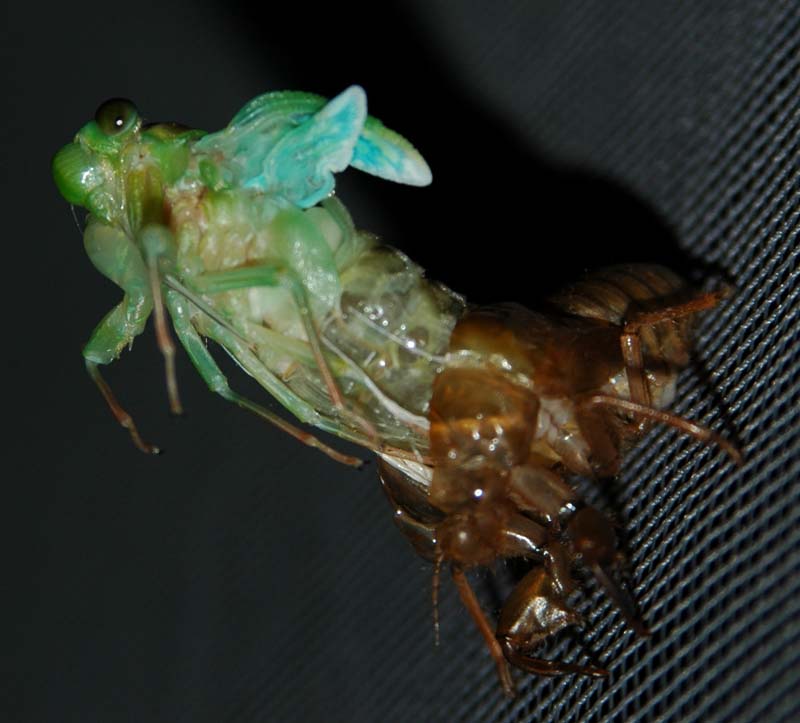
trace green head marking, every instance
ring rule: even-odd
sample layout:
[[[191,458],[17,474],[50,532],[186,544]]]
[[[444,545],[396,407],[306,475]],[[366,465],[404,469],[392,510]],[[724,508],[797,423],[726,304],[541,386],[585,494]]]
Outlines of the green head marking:
[[[113,210],[113,200],[110,196],[110,187],[121,149],[141,130],[141,118],[132,102],[122,99],[112,99],[101,105],[92,120],[79,131],[73,142],[63,147],[54,157],[52,165],[54,180],[63,197],[71,203],[85,207],[94,215],[110,220],[109,216]]]
[[[69,202],[84,207],[94,216],[108,223],[122,223],[125,218],[136,225],[148,219],[148,215],[156,211],[161,202],[160,188],[166,183],[173,183],[184,171],[188,162],[188,152],[185,141],[203,134],[174,124],[144,125],[134,104],[127,99],[115,98],[104,102],[98,109],[93,120],[80,129],[73,142],[66,145],[55,156],[52,163],[54,180],[62,196]]]

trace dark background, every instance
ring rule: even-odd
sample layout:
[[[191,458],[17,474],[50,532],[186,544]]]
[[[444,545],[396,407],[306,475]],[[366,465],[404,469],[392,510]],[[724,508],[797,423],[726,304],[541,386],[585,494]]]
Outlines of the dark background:
[[[798,620],[798,247],[800,120],[800,9],[795,1],[608,2],[602,0],[476,3],[414,0],[350,6],[149,3],[7,4],[2,26],[4,271],[4,558],[0,606],[0,719],[11,721],[110,721],[789,720],[797,710]],[[588,268],[619,261],[657,261],[711,286],[726,278],[737,288],[733,299],[701,323],[696,364],[682,376],[678,411],[721,429],[744,445],[746,465],[737,471],[719,453],[660,429],[638,448],[621,478],[594,496],[625,523],[639,601],[656,633],[637,640],[604,598],[590,588],[580,604],[590,623],[583,642],[612,672],[608,680],[519,678],[519,699],[504,700],[478,636],[448,583],[443,586],[441,647],[433,648],[429,571],[395,530],[372,465],[359,472],[341,467],[208,393],[183,356],[178,365],[186,419],[168,417],[160,358],[148,333],[107,374],[146,436],[167,449],[159,459],[140,455],[113,422],[83,369],[79,347],[120,293],[90,267],[69,210],[50,181],[49,160],[108,96],[129,96],[149,120],[175,120],[210,130],[220,128],[246,100],[266,90],[292,88],[332,95],[355,81],[367,89],[371,112],[414,141],[434,170],[430,189],[406,189],[350,172],[337,187],[359,225],[377,232],[469,299],[531,302]],[[580,661],[580,642],[562,635],[545,654]],[[234,388],[264,398],[228,363]]]

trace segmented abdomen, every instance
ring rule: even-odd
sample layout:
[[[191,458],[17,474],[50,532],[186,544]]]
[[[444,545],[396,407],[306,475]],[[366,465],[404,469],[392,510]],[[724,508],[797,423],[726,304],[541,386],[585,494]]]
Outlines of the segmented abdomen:
[[[551,302],[561,310],[580,317],[603,320],[616,325],[622,325],[631,312],[651,308],[655,302],[662,304],[667,300],[678,301],[688,289],[685,282],[670,270],[660,266],[643,264],[628,264],[601,269],[570,285],[551,298]],[[690,318],[642,327],[641,335],[646,355],[652,363],[666,362],[678,366],[683,366],[688,362],[690,341]]]
[[[511,305],[473,309],[458,321],[451,338],[449,366],[436,377],[431,405],[431,454],[435,464],[431,494],[445,509],[467,503],[474,488],[485,492],[499,486],[504,489],[520,468],[562,466],[574,473],[604,476],[615,473],[626,449],[643,430],[614,409],[592,407],[584,401],[601,394],[631,399],[621,338],[634,312],[651,310],[680,301],[688,291],[681,279],[667,269],[643,264],[606,268],[584,278],[550,299],[554,313],[539,313]],[[677,369],[688,360],[690,322],[679,318],[637,328],[642,343],[644,375],[653,407],[664,408],[674,399]]]
[[[382,443],[425,455],[428,445],[427,413],[434,379],[443,366],[452,330],[465,309],[463,299],[443,285],[425,278],[423,270],[398,250],[382,244],[374,244],[365,249],[350,265],[341,271],[342,292],[339,309],[328,316],[321,329],[322,338],[335,356],[353,363],[343,367],[340,379],[343,393],[375,427]]]
[[[362,233],[360,250],[339,270],[342,291],[338,306],[329,312],[319,325],[320,337],[337,384],[343,396],[349,417],[338,419],[342,435],[368,444],[399,449],[422,457],[428,450],[428,423],[426,417],[434,379],[443,366],[452,330],[464,309],[464,300],[444,286],[425,278],[423,270],[399,251]],[[337,414],[317,367],[311,363],[295,367],[284,379],[292,389],[327,417],[336,418]]]

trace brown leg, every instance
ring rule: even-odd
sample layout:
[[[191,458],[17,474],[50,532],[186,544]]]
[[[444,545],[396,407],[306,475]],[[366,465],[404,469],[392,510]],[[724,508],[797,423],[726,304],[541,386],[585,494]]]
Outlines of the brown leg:
[[[541,641],[569,625],[579,625],[582,619],[569,607],[557,590],[554,581],[544,568],[534,568],[517,585],[504,605],[500,615],[496,635],[506,659],[513,665],[530,673],[552,676],[567,673],[583,674],[598,677],[608,675],[605,669],[541,659],[530,654]]]
[[[290,288],[293,293],[297,307],[319,371],[333,403],[339,413],[343,413],[345,407],[342,395],[323,353],[317,328],[312,316],[310,306],[303,287],[298,283],[292,283]]]
[[[530,656],[525,653],[523,648],[517,647],[517,642],[503,637],[502,642],[502,648],[506,657],[511,664],[530,673],[538,675],[554,676],[572,673],[586,675],[593,677],[603,677],[609,674],[605,669],[547,660]]]
[[[131,415],[119,404],[109,386],[100,373],[98,365],[86,359],[85,363],[87,371],[103,396],[116,420],[123,428],[127,429],[135,446],[143,452],[150,454],[160,454],[159,448],[144,441],[140,435]]]
[[[148,261],[150,285],[153,298],[154,317],[157,345],[164,359],[167,390],[171,414],[181,415],[183,411],[178,392],[175,368],[175,346],[169,332],[167,323],[156,258]]]
[[[431,591],[433,614],[433,618],[435,641],[435,646],[438,647],[440,643],[440,629],[439,608],[440,576],[442,559],[439,554],[434,561],[434,566]]]
[[[605,406],[614,407],[642,419],[658,422],[676,428],[702,442],[719,445],[739,466],[744,462],[741,452],[729,441],[715,432],[692,421],[679,416],[638,403],[609,395],[597,394],[582,400],[580,404],[587,407],[598,406]]]
[[[646,406],[652,403],[644,372],[644,366],[640,333],[641,327],[654,325],[665,321],[676,320],[714,307],[728,294],[727,289],[702,294],[683,303],[669,304],[659,309],[648,311],[635,311],[626,317],[620,339],[622,355],[626,370],[630,393],[630,398],[633,402]]]
[[[650,635],[649,630],[641,618],[634,601],[627,591],[617,582],[615,574],[626,561],[624,556],[617,548],[617,540],[613,525],[600,511],[587,505],[574,514],[567,526],[567,532],[574,550],[582,559],[637,633],[641,635]]]
[[[343,397],[332,371],[324,355],[318,329],[312,315],[310,305],[303,285],[291,278],[287,282],[295,300],[316,363],[332,402],[338,413],[345,418],[350,418],[364,433],[376,448],[380,442],[377,430],[365,417],[344,404]]]
[[[317,449],[335,461],[352,467],[359,468],[363,466],[365,462],[360,458],[342,453],[326,444],[313,435],[301,429],[262,406],[250,401],[246,398],[228,389],[225,393],[220,392],[224,397],[255,414],[309,447]]]
[[[651,398],[644,371],[643,356],[641,346],[641,340],[638,331],[628,331],[627,324],[620,338],[621,349],[627,377],[630,396],[631,399],[641,404],[651,405]]]
[[[464,573],[460,568],[452,567],[451,573],[462,601],[482,635],[496,666],[501,685],[505,694],[510,697],[515,697],[515,687],[502,649]]]
[[[667,305],[662,308],[649,311],[636,311],[625,321],[625,329],[637,329],[642,326],[655,324],[669,320],[674,320],[695,314],[701,311],[710,309],[729,296],[729,291],[726,287],[715,291],[701,294],[685,302]]]

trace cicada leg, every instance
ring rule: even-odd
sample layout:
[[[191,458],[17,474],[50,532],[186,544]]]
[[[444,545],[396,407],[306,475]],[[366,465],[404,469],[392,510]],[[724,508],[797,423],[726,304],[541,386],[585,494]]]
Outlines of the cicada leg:
[[[616,579],[621,568],[626,561],[625,556],[619,551],[614,526],[607,517],[594,507],[583,506],[573,514],[566,525],[566,531],[574,551],[591,571],[597,580],[637,633],[644,636],[651,634],[649,629],[642,619],[632,597]]]
[[[305,290],[301,283],[292,277],[288,277],[286,283],[290,288],[294,298],[319,371],[334,405],[339,413],[344,413],[345,409],[342,395],[323,353],[319,333],[313,318]]]
[[[318,332],[314,323],[309,304],[302,283],[295,279],[291,272],[275,266],[263,265],[245,267],[223,271],[203,273],[192,280],[194,288],[204,293],[215,294],[238,289],[262,286],[267,287],[283,286],[289,289],[296,305],[318,367],[334,404],[340,411],[344,406],[341,394],[323,354]]]
[[[97,268],[124,291],[123,301],[107,314],[93,332],[83,351],[87,371],[103,396],[116,420],[128,431],[134,444],[145,453],[158,453],[159,449],[143,440],[131,416],[118,402],[99,371],[99,365],[109,364],[118,358],[124,348],[131,345],[133,341],[143,330],[153,307],[153,303],[148,282],[148,273],[139,250],[122,231],[95,221],[87,226],[84,241],[88,255]]]
[[[436,535],[436,526],[444,518],[444,514],[431,505],[427,497],[412,480],[409,476],[379,457],[378,470],[383,490],[393,509],[395,523],[410,542],[420,556],[434,564],[431,594],[432,601],[435,644],[439,645],[439,598],[441,566],[443,562]]]
[[[716,444],[726,452],[738,466],[743,463],[742,454],[738,448],[728,440],[715,432],[693,421],[674,414],[635,402],[610,395],[596,394],[585,398],[580,401],[580,405],[585,407],[600,406],[614,407],[633,416],[645,420],[658,422],[675,428],[687,434],[704,443]]]
[[[193,285],[201,292],[211,294],[238,289],[262,286],[270,287],[283,286],[289,290],[293,297],[304,328],[318,369],[334,406],[339,414],[351,417],[371,441],[373,447],[378,447],[380,443],[376,430],[366,419],[346,407],[337,383],[323,352],[320,336],[313,317],[304,286],[289,270],[267,265],[245,267],[217,272],[207,272],[193,278]]]
[[[460,595],[462,602],[472,618],[485,641],[490,654],[495,664],[502,688],[506,695],[512,698],[515,694],[515,688],[503,649],[476,597],[463,570],[454,566],[451,569],[452,577]]]
[[[148,454],[160,454],[158,447],[144,441],[139,432],[131,415],[120,405],[109,386],[100,373],[98,365],[86,358],[85,365],[90,377],[96,384],[116,420],[123,428],[127,429],[135,446],[141,451]]]
[[[186,300],[178,291],[170,290],[165,294],[176,332],[191,361],[211,390],[226,399],[256,414],[307,445],[321,451],[336,461],[347,465],[359,467],[364,463],[358,458],[341,453],[322,442],[312,435],[300,429],[263,407],[231,390],[226,378],[207,349],[201,337],[192,323]],[[230,340],[226,340],[222,343],[230,345]]]
[[[627,376],[631,400],[639,405],[650,406],[652,402],[645,375],[641,336],[641,328],[667,321],[674,321],[714,307],[727,295],[727,289],[714,292],[705,293],[681,303],[666,303],[663,307],[651,310],[635,310],[626,315],[620,340],[621,349]]]
[[[176,251],[175,240],[170,230],[161,224],[149,224],[141,231],[139,242],[144,250],[150,289],[154,304],[154,316],[157,344],[164,360],[166,383],[170,409],[173,414],[180,415],[183,411],[179,396],[175,366],[175,347],[168,328],[161,286],[161,272],[172,270]]]
[[[188,299],[203,313],[193,324],[199,333],[218,343],[229,352],[246,371],[280,403],[301,421],[364,446],[369,446],[368,440],[346,432],[339,428],[334,421],[322,415],[311,405],[295,393],[266,367],[254,354],[250,342],[216,315],[215,311],[188,290],[183,290],[173,281],[169,282],[181,297]]]
[[[630,392],[630,401],[604,394],[593,395],[582,402],[586,406],[602,405],[615,407],[640,419],[654,421],[674,427],[704,443],[714,443],[724,449],[738,465],[742,463],[742,453],[729,441],[710,430],[690,420],[660,410],[654,409],[645,377],[640,333],[643,328],[667,321],[674,321],[714,307],[729,294],[728,289],[724,288],[717,291],[701,294],[684,302],[676,303],[666,303],[663,307],[650,310],[636,310],[626,316],[620,341]]]
[[[550,526],[567,533],[572,554],[557,540],[549,539],[546,534],[538,533],[538,543],[542,549],[542,558],[549,585],[554,594],[566,595],[572,588],[569,567],[570,562],[578,554],[639,634],[647,634],[647,627],[642,621],[632,598],[615,579],[615,574],[625,561],[624,555],[619,551],[613,524],[595,508],[584,505],[569,485],[558,475],[551,470],[535,466],[518,467],[512,477],[510,495],[520,509],[530,514],[543,515]],[[512,518],[507,525],[512,545],[526,539],[537,542],[537,532],[528,518]],[[509,555],[523,553],[510,545],[503,551]]]
[[[506,660],[515,666],[532,673],[551,676],[567,673],[575,673],[598,677],[607,675],[608,671],[599,668],[547,660],[535,657],[530,654],[539,643],[552,634],[570,625],[581,625],[582,619],[566,603],[558,591],[556,583],[543,568],[537,567],[527,573],[517,585],[502,608],[497,627],[495,641]]]

